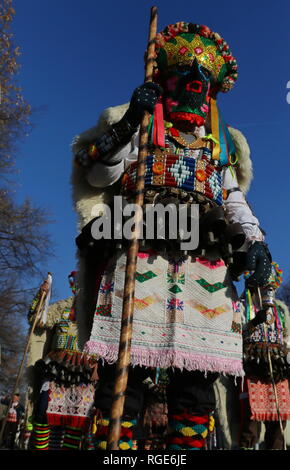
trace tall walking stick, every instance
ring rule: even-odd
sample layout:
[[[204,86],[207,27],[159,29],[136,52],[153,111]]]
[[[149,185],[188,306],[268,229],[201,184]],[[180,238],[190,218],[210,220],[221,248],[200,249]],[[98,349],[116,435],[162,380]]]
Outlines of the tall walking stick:
[[[278,399],[277,390],[274,378],[273,372],[272,361],[270,353],[269,347],[267,347],[267,354],[269,365],[269,369],[274,393],[275,401],[277,412],[280,428],[281,433],[283,440],[283,446],[284,450],[287,450],[286,443],[282,421],[279,407],[279,403]],[[261,309],[263,308],[261,294],[259,286],[257,289],[260,307]],[[263,324],[264,333],[265,339],[266,341],[266,331],[265,324]]]
[[[116,366],[116,374],[111,411],[109,433],[107,447],[108,450],[118,450],[118,443],[120,435],[121,425],[121,419],[123,414],[126,388],[128,380],[133,321],[135,278],[137,260],[137,256],[139,248],[139,230],[142,219],[142,212],[140,209],[135,216],[135,225],[127,255],[122,317],[118,360]],[[141,122],[138,159],[136,187],[136,195],[135,204],[142,208],[144,199],[144,185],[145,161],[147,156],[148,128],[150,118],[150,114],[146,111]],[[152,6],[151,11],[149,37],[147,51],[145,74],[145,82],[152,82],[155,45],[155,39],[157,32],[157,8]]]
[[[47,294],[47,290],[43,287],[48,280],[48,278],[42,285],[40,289],[41,293],[37,309],[33,323],[29,334],[26,343],[21,363],[18,372],[13,390],[7,410],[6,416],[3,420],[0,435],[0,444],[1,446],[4,431],[8,416],[9,411],[12,405],[13,399],[19,385],[20,379],[21,381],[22,372],[26,357],[30,344],[32,336],[41,312],[44,305],[45,299]]]

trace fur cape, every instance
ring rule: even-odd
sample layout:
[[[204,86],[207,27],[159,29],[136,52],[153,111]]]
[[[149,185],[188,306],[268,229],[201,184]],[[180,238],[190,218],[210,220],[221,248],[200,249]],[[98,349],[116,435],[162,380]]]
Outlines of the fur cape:
[[[73,303],[73,296],[69,297],[55,302],[49,306],[45,323],[42,322],[42,317],[38,320],[36,325],[38,329],[49,329],[51,330],[60,319],[64,310],[67,309],[71,308]],[[30,324],[32,324],[34,320],[35,316],[33,315],[30,319]]]
[[[74,298],[72,296],[65,299],[60,300],[50,305],[48,310],[47,319],[45,324],[38,322],[32,336],[29,350],[27,367],[34,365],[36,361],[44,357],[47,352],[48,352],[51,333],[54,327],[59,321],[61,317],[64,310],[71,308]]]
[[[92,213],[93,206],[97,204],[108,204],[111,200],[114,194],[115,185],[104,189],[100,189],[90,186],[85,177],[85,170],[74,166],[72,174],[72,194],[73,200],[78,217],[78,226],[79,232],[93,218]],[[84,259],[78,258],[78,280],[79,292],[76,303],[76,310],[78,329],[79,346],[82,348],[85,342],[89,339],[93,318],[93,288],[91,278],[92,270],[87,267]],[[93,127],[75,137],[72,143],[72,150],[74,154],[79,150],[92,142],[112,125],[120,120],[128,109],[129,103],[122,105],[108,108],[104,110],[100,116],[98,123]],[[245,195],[249,189],[253,176],[252,162],[250,158],[250,150],[247,142],[242,133],[238,130],[230,127],[229,130],[236,148],[236,156],[238,159],[237,176],[240,188]]]

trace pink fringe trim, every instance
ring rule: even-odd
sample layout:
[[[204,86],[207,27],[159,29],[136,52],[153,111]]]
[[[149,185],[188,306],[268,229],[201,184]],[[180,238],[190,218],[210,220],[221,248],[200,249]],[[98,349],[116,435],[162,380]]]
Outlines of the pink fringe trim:
[[[181,351],[173,351],[170,349],[164,349],[152,352],[134,347],[132,347],[131,354],[131,363],[133,366],[158,367],[163,368],[176,367],[180,369],[194,370],[198,370],[206,372],[217,372],[232,375],[238,377],[243,377],[244,373],[242,365],[242,360],[222,358],[215,357],[215,356],[191,354]],[[113,345],[109,346],[91,341],[87,341],[83,352],[90,354],[95,354],[109,363],[113,363],[117,361],[118,353],[118,346]]]
[[[205,266],[209,268],[210,269],[215,269],[221,267],[225,265],[224,261],[222,260],[221,259],[213,262],[201,257],[202,258],[196,258],[196,261]]]

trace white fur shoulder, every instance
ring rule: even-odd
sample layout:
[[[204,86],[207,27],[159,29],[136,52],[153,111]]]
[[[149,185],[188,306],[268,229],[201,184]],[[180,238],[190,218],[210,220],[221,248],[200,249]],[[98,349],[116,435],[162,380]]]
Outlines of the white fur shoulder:
[[[114,193],[114,188],[110,186],[110,189],[100,189],[90,186],[85,177],[85,169],[73,167],[71,179],[72,189],[72,196],[74,204],[78,217],[78,227],[80,231],[92,218],[92,208],[97,204],[105,204],[109,203]],[[108,128],[108,126],[120,120],[128,109],[129,103],[122,105],[108,108],[103,111],[96,125],[89,129],[74,137],[71,146],[73,154],[93,141]]]
[[[251,182],[253,178],[253,167],[252,162],[250,156],[250,149],[247,141],[245,137],[242,132],[235,128],[229,127],[229,131],[235,146],[236,150],[236,156],[238,159],[238,164],[236,170],[237,177],[240,189],[246,194],[250,187]]]

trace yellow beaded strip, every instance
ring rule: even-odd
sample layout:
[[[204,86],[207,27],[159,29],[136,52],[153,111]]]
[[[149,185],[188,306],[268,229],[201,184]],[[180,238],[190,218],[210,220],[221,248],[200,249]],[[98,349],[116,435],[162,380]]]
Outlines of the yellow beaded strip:
[[[167,52],[167,62],[168,66],[177,65],[187,65],[192,63],[195,58],[196,58],[199,64],[207,68],[212,74],[215,79],[217,79],[221,69],[225,62],[224,58],[220,55],[217,52],[216,46],[214,44],[206,46],[201,40],[199,35],[196,34],[193,40],[190,42],[181,36],[176,36],[174,43],[169,41],[164,44],[162,48]]]

